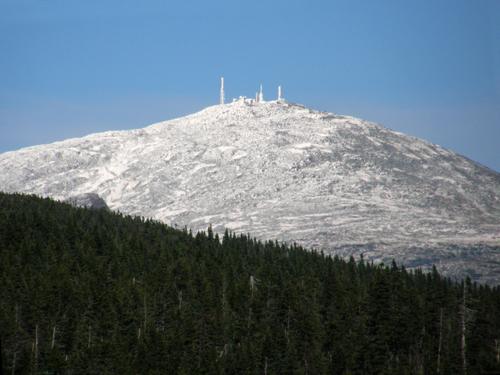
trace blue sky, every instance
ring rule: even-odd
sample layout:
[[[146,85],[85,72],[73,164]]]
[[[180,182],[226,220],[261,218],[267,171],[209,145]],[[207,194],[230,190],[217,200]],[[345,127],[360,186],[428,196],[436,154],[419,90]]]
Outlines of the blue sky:
[[[195,111],[217,102],[219,77],[225,75],[227,98],[242,95],[252,96],[262,81],[266,97],[274,97],[277,84],[283,84],[286,99],[315,108],[361,117],[449,148],[500,172],[500,0],[386,0],[230,1],[32,0],[0,0],[0,152],[105,130],[136,128]]]

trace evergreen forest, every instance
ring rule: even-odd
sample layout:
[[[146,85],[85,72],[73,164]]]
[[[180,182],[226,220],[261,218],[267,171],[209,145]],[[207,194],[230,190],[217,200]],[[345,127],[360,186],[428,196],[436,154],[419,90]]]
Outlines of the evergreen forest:
[[[375,264],[362,260],[345,260],[289,244],[257,241],[249,236],[227,232],[220,237],[211,230],[194,234],[187,230],[179,230],[153,220],[102,210],[91,210],[33,196],[0,193],[0,373],[8,374],[311,374],[366,375],[376,374],[467,375],[500,373],[500,287],[447,279],[435,271],[408,270],[395,264]]]

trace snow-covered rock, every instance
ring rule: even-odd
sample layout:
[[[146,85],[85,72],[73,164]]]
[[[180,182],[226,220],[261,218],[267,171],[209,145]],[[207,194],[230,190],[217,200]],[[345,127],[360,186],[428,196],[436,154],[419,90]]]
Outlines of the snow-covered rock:
[[[66,202],[72,205],[77,207],[81,207],[93,209],[104,209],[108,210],[109,209],[106,203],[98,194],[94,193],[85,193],[69,197]]]
[[[140,130],[107,132],[0,154],[0,190],[8,192],[27,192],[63,200],[73,195],[94,192],[104,199],[109,207],[125,213],[155,218],[180,227],[186,226],[195,230],[206,229],[210,223],[215,231],[223,231],[225,227],[237,232],[249,233],[261,239],[276,239],[347,256],[364,254],[365,259],[387,261],[393,258],[406,265],[429,267],[432,263],[449,275],[471,274],[480,281],[500,283],[500,174],[442,147],[392,131],[376,124],[351,117],[317,111],[283,101],[256,103],[240,100],[233,103],[210,107],[189,116],[155,124]]]

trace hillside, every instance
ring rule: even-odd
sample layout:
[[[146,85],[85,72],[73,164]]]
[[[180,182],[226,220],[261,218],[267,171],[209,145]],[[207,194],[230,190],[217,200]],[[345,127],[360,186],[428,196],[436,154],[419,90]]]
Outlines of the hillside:
[[[240,233],[251,233],[261,240],[276,239],[345,256],[364,254],[365,259],[389,262],[393,258],[406,265],[430,268],[434,264],[447,275],[460,277],[468,275],[481,282],[500,283],[500,175],[449,150],[360,119],[317,111],[283,101],[258,103],[241,100],[234,103],[210,107],[191,115],[132,131],[110,132],[0,154],[0,191],[32,193],[61,200],[89,193],[98,194],[112,210],[151,218],[196,231],[205,229],[209,224],[221,235],[226,227]]]
[[[498,358],[500,331],[500,289],[469,283],[454,283],[436,273],[408,272],[394,264],[388,267],[340,260],[294,246],[289,247],[273,242],[262,243],[247,237],[226,233],[221,240],[210,230],[195,236],[154,221],[126,216],[104,210],[91,210],[29,196],[0,194],[0,339],[5,373],[148,374],[430,374],[460,375],[463,361],[461,331],[464,326],[468,375],[500,370]]]

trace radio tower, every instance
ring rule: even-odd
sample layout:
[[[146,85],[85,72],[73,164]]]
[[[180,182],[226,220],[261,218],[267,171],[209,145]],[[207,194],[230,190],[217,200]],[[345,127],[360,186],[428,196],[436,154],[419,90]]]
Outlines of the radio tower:
[[[281,101],[282,99],[282,89],[281,85],[279,86],[278,87],[278,101]]]
[[[224,104],[225,100],[224,87],[224,77],[221,77],[220,92],[220,103],[221,105]]]

